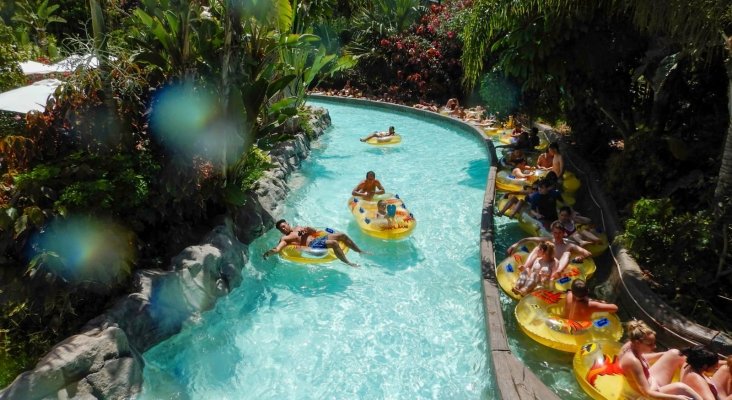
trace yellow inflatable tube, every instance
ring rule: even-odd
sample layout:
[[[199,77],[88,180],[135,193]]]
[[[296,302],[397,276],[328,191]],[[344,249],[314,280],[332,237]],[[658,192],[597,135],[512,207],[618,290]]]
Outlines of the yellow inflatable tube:
[[[563,174],[561,188],[557,188],[562,192],[562,196],[569,194],[574,194],[578,190],[581,185],[581,181],[577,177],[575,174],[569,171],[565,171]],[[543,178],[548,174],[549,170],[536,170],[536,175],[539,179]]]
[[[520,300],[522,296],[515,293],[511,290],[514,286],[520,274],[518,266],[523,264],[528,256],[530,251],[526,246],[522,246],[522,248],[507,257],[496,266],[496,277],[499,284],[506,294],[516,300]],[[563,292],[569,290],[573,281],[577,279],[583,279],[585,280],[595,272],[596,266],[593,259],[589,258],[580,263],[570,262],[562,272],[561,276],[551,282],[550,288],[554,290]]]
[[[638,399],[642,396],[630,388],[619,365],[618,356],[622,346],[619,342],[607,341],[593,341],[585,344],[575,353],[573,360],[573,368],[576,379],[585,392],[595,400],[620,400],[628,398]]]
[[[337,257],[332,249],[328,249],[312,248],[308,246],[288,245],[279,252],[280,258],[290,261],[301,263],[323,263],[332,261],[337,259]],[[329,228],[324,229],[326,230],[318,231],[315,237],[320,237],[335,232]],[[342,242],[338,243],[345,254],[350,249]]]
[[[371,200],[367,200],[357,197],[352,197],[349,201],[349,207],[357,223],[363,232],[371,236],[383,239],[396,240],[405,238],[412,234],[416,226],[416,220],[398,195],[380,195]],[[386,216],[377,216],[377,205],[380,200],[386,204]]]
[[[575,353],[581,346],[588,342],[602,340],[617,341],[621,338],[623,331],[620,321],[616,315],[604,312],[594,313],[591,321],[579,321],[571,320],[561,317],[565,304],[565,293],[539,289],[521,299],[515,309],[515,315],[521,330],[534,340],[546,346],[562,351]]]
[[[372,137],[364,142],[373,145],[388,145],[400,143],[402,139],[399,134],[395,134],[395,135],[383,137]]]
[[[583,225],[578,228],[580,231],[584,230],[588,230],[600,239],[600,243],[591,243],[584,246],[584,248],[592,253],[593,257],[596,257],[602,254],[609,247],[609,243],[608,239],[607,234],[596,227],[586,226],[588,225]]]
[[[619,364],[619,356],[622,346],[619,342],[603,340],[599,340],[586,343],[576,352],[573,358],[573,369],[575,377],[582,388],[589,396],[596,400],[612,400],[641,399],[642,397],[638,392],[631,388],[624,376]],[[680,378],[680,368],[673,377],[672,382],[678,382]]]
[[[518,178],[512,175],[510,171],[502,170],[497,172],[496,179],[496,188],[499,190],[509,192],[514,192],[523,190],[525,185],[530,185],[534,180],[533,176],[526,178]]]

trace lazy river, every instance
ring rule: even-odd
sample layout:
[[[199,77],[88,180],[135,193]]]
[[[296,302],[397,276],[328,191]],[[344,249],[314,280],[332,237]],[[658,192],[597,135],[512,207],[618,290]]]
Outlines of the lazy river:
[[[333,124],[312,146],[312,154],[289,180],[292,190],[281,209],[282,216],[294,225],[328,227],[345,232],[370,255],[346,254],[361,267],[354,269],[338,261],[325,264],[297,264],[274,256],[265,261],[259,255],[276,244],[280,233],[273,229],[250,245],[250,260],[244,270],[244,281],[241,286],[177,335],[145,352],[144,399],[304,399],[308,398],[453,399],[497,398],[489,365],[480,283],[479,238],[481,210],[489,163],[486,147],[472,132],[441,123],[435,119],[318,99],[309,104],[328,108]],[[374,238],[361,233],[347,206],[350,191],[371,169],[389,192],[398,193],[415,217],[418,225],[411,236],[398,242]],[[523,335],[513,323],[511,300],[507,296],[502,299],[512,341],[520,358],[524,358],[564,398],[585,398],[571,374],[571,367],[554,367],[555,362],[565,363],[570,357],[545,350]],[[386,130],[394,124],[403,141],[396,146],[371,146],[357,140],[374,130]],[[522,234],[503,217],[497,221],[499,252]]]

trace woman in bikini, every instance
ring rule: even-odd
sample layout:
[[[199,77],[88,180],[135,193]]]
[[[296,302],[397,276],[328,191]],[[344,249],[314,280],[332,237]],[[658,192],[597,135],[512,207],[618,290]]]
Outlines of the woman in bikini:
[[[686,358],[686,362],[682,368],[681,373],[681,382],[685,383],[698,394],[704,400],[720,400],[718,389],[711,379],[706,376],[705,373],[711,373],[716,370],[719,365],[719,361],[716,354],[707,350],[702,346],[695,346],[681,351]]]
[[[372,138],[376,138],[378,139],[392,137],[390,136],[395,136],[395,128],[394,126],[390,126],[387,132],[375,132],[365,137],[360,139],[361,142],[365,142],[370,139]]]
[[[676,348],[663,352],[654,352],[656,340],[655,332],[642,321],[633,320],[627,323],[626,333],[629,339],[621,348],[619,363],[628,384],[625,390],[627,399],[653,399],[702,400],[697,393],[687,385],[679,382],[671,383],[676,370],[680,368],[684,362],[684,358]]]
[[[518,267],[521,272],[515,286],[511,289],[515,293],[524,296],[534,290],[538,285],[546,283],[557,268],[557,261],[554,256],[554,244],[548,240],[539,244],[535,250],[528,256],[525,264]]]
[[[577,224],[591,224],[591,219],[580,215],[568,206],[563,206],[559,209],[558,220],[565,232],[566,237],[582,246],[590,244],[597,244],[602,243],[600,239],[588,229],[579,230]]]

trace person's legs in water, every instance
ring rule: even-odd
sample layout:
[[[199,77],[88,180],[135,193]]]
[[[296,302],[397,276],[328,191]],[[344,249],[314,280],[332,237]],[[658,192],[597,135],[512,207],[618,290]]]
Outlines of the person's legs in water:
[[[343,241],[346,245],[348,247],[356,252],[365,254],[365,252],[356,245],[346,234],[341,232],[336,232],[338,233],[333,233],[328,235],[328,239],[330,240]]]
[[[512,218],[513,218],[517,215],[516,214],[520,212],[523,207],[526,201],[522,200],[517,200],[515,206],[510,210],[510,214],[507,213],[506,215]]]
[[[358,264],[350,262],[346,257],[343,251],[340,246],[339,241],[333,239],[329,239],[325,242],[327,247],[333,250],[337,258],[348,265],[354,267],[358,267]]]
[[[499,210],[497,214],[500,216],[506,215],[506,211],[517,202],[518,202],[517,198],[514,196],[510,195],[509,194],[507,203]]]

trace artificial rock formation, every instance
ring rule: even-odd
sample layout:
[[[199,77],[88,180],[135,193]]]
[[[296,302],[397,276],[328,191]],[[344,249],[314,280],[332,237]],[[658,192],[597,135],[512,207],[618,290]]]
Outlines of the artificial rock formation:
[[[313,118],[314,133],[298,133],[271,151],[273,167],[256,184],[246,203],[233,218],[214,228],[199,245],[189,246],[172,259],[168,270],[149,269],[137,271],[134,278],[134,289],[103,314],[88,322],[79,334],[70,337],[53,347],[37,364],[34,369],[21,374],[7,387],[0,392],[0,400],[19,399],[25,400],[44,399],[134,399],[141,391],[144,363],[140,354],[180,331],[185,322],[194,319],[201,313],[212,308],[218,299],[242,283],[242,271],[248,260],[247,243],[271,228],[279,205],[288,193],[286,179],[310,153],[310,139],[319,136],[330,123],[329,114],[322,113]]]

